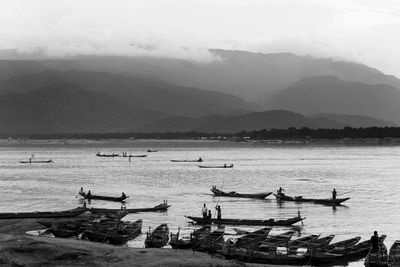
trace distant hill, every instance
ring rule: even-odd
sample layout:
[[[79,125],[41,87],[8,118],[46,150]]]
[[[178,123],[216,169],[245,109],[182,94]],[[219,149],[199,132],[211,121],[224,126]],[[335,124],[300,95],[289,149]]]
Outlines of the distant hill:
[[[70,71],[66,72],[56,71],[47,71],[43,72],[27,74],[15,76],[0,82],[0,94],[15,93],[24,93],[34,91],[40,89],[48,83],[73,83],[91,92],[100,92],[111,96],[123,104],[133,108],[151,110],[171,115],[178,116],[197,117],[212,114],[254,110],[258,107],[247,103],[241,99],[235,96],[223,93],[203,90],[195,88],[189,88],[166,83],[157,80],[99,72]],[[105,108],[111,109],[115,107],[109,105]]]
[[[0,134],[43,134],[66,133],[98,133],[121,132],[131,131],[139,128],[145,123],[164,117],[164,115],[153,111],[136,109],[122,104],[108,95],[101,93],[88,92],[76,84],[63,82],[49,82],[40,89],[22,94],[11,93],[0,96]]]
[[[160,120],[145,126],[143,130],[148,132],[165,131],[194,131],[205,132],[234,133],[246,130],[248,131],[266,129],[285,129],[291,127],[302,128],[300,127],[317,128],[341,128],[351,125],[336,122],[323,118],[318,118],[314,119],[308,118],[300,114],[282,110],[272,110],[269,111],[249,113],[244,115],[226,116],[216,115],[197,119],[183,118],[169,118]]]
[[[382,120],[391,121],[400,125],[400,90],[391,86],[383,84],[371,85],[363,83],[348,82],[332,76],[315,76],[304,78],[279,91],[279,92],[268,100],[266,107],[276,109],[283,109],[307,115],[319,113],[326,113],[368,116]]]
[[[196,62],[187,60],[147,57],[122,57],[100,56],[80,56],[63,59],[29,61],[23,60],[16,61],[0,60],[0,81],[17,75],[42,72],[47,70],[68,71],[84,71],[105,72],[146,79],[162,81],[166,83],[178,85],[184,87],[194,87],[214,91],[223,92],[236,95],[246,100],[261,104],[278,89],[289,85],[305,77],[318,75],[323,76],[329,75],[338,77],[343,80],[368,84],[386,84],[400,89],[400,80],[393,76],[386,75],[378,70],[358,63],[330,59],[315,58],[308,56],[299,56],[289,53],[278,53],[268,54],[216,49],[209,50],[214,59],[208,62]]]
[[[355,128],[379,127],[397,127],[397,125],[391,122],[376,119],[371,117],[365,116],[356,115],[336,114],[321,113],[319,114],[314,114],[308,117],[313,118],[322,118],[341,123],[350,125]]]

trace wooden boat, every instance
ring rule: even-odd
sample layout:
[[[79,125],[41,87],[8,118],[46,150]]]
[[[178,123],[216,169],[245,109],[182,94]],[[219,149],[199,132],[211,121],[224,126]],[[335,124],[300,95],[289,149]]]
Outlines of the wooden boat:
[[[179,238],[180,233],[180,229],[179,229],[177,234],[171,234],[170,241],[169,243],[173,249],[191,249],[199,245],[200,241],[210,234],[210,230],[211,230],[209,226],[203,226],[200,228],[195,230],[190,234],[189,238]]]
[[[203,238],[197,245],[192,248],[193,250],[206,252],[210,253],[214,253],[221,249],[222,245],[224,242],[223,235],[224,237],[225,232],[224,228],[218,228]]]
[[[386,246],[382,243],[380,243],[379,248],[378,250],[374,251],[372,247],[370,249],[368,253],[364,262],[365,267],[387,267],[388,265],[388,257],[387,250]]]
[[[199,224],[209,224],[211,223],[224,225],[248,225],[271,226],[290,226],[305,219],[301,217],[297,216],[292,218],[276,220],[272,218],[270,219],[265,220],[243,219],[221,219],[219,220],[214,218],[210,220],[208,219],[204,219],[203,217],[185,216],[189,219]]]
[[[199,168],[233,168],[233,164],[228,164],[230,165],[225,164],[223,165],[198,165]]]
[[[80,192],[79,195],[80,195],[86,199],[91,200],[103,200],[107,201],[122,202],[128,198],[129,198],[129,196],[111,197],[107,196],[93,195],[89,195],[85,193]]]
[[[295,239],[296,240],[291,240],[286,243],[285,246],[291,249],[303,248],[308,246],[308,244],[313,242],[318,239],[320,235],[318,235],[312,234],[314,235],[310,235]]]
[[[144,155],[146,154],[142,155],[129,155],[129,157],[146,157],[149,155]]]
[[[344,202],[350,199],[351,198],[347,198],[327,199],[318,199],[308,198],[304,198],[301,196],[297,196],[293,197],[282,194],[274,194],[277,200],[282,201],[287,201],[300,202],[298,203],[305,202],[310,202],[318,204],[331,205],[339,205]]]
[[[52,223],[49,229],[50,232],[56,237],[63,238],[67,238],[79,235],[83,230],[81,227],[83,221],[63,221],[65,222],[60,222]]]
[[[184,162],[182,163],[187,162],[203,162],[202,158],[200,158],[196,160],[171,160],[171,162]]]
[[[31,218],[58,218],[75,217],[83,213],[89,209],[80,207],[74,209],[63,211],[41,212],[27,212],[5,213],[0,213],[0,219],[12,219]]]
[[[134,222],[122,222],[107,224],[108,223],[100,224],[93,224],[87,227],[83,232],[80,239],[87,240],[98,242],[107,243],[115,245],[121,245],[132,239],[136,237],[141,233],[142,221],[141,219]]]
[[[150,208],[141,208],[125,209],[122,211],[129,213],[148,212],[154,212],[165,211],[172,205],[168,205],[168,203],[166,202],[160,204]],[[104,214],[116,212],[121,211],[121,209],[115,209],[97,208],[90,208],[89,211],[96,214]]]
[[[250,244],[257,244],[262,241],[266,240],[267,237],[272,228],[263,228],[247,234],[239,238],[234,239],[230,239],[226,242],[228,243],[229,241],[229,245],[237,247],[247,247],[252,245]]]
[[[155,150],[149,149],[146,151],[150,153],[155,152],[159,152],[159,150]]]
[[[399,267],[400,265],[400,240],[396,240],[392,246],[391,247],[389,251],[388,266],[391,267]]]
[[[325,248],[324,249],[331,252],[335,252],[344,250],[348,248],[349,247],[353,246],[357,243],[358,243],[361,238],[362,237],[358,236],[353,238],[352,238],[334,243],[333,243],[329,245]]]
[[[169,229],[167,225],[168,224],[161,224],[155,229],[151,232],[151,231],[148,232],[145,241],[145,247],[148,248],[160,248],[164,246],[168,243],[169,239]]]
[[[106,154],[100,154],[100,153],[99,151],[96,155],[96,156],[101,157],[117,157],[120,155],[118,153]]]
[[[272,192],[259,193],[249,194],[245,194],[234,192],[235,191],[229,192],[225,192],[216,188],[216,187],[211,188],[213,189],[209,189],[217,196],[231,197],[244,198],[255,198],[262,199],[272,194]]]
[[[263,241],[258,244],[258,249],[256,250],[265,251],[270,251],[271,249],[275,251],[277,246],[284,246],[291,239],[295,232],[293,231],[289,231],[278,235],[270,236],[267,237],[266,240]]]
[[[328,246],[335,236],[336,235],[328,235],[328,236],[320,238],[317,239],[312,241],[313,242],[308,243],[308,249],[311,250],[317,248],[322,249],[320,248],[324,248]]]
[[[23,164],[39,163],[51,163],[54,161],[51,159],[47,160],[34,160],[22,161],[18,161]]]

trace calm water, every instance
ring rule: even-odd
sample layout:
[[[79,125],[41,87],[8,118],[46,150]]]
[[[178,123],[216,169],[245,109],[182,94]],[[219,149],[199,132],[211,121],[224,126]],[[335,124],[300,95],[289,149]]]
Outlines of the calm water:
[[[188,232],[193,229],[183,215],[199,216],[203,202],[213,209],[217,203],[221,205],[223,217],[265,219],[294,217],[299,210],[306,219],[299,235],[319,233],[323,235],[337,234],[333,242],[360,235],[364,239],[369,237],[374,230],[387,234],[386,245],[390,246],[395,239],[400,239],[400,217],[399,213],[400,199],[400,147],[380,146],[296,146],[268,146],[234,143],[189,141],[86,141],[74,140],[66,144],[56,141],[45,141],[16,144],[5,141],[0,142],[0,211],[65,210],[81,205],[77,193],[80,187],[91,190],[93,194],[119,196],[123,190],[130,197],[126,207],[150,207],[167,200],[172,206],[167,213],[144,213],[127,215],[126,220],[144,219],[143,232],[166,221],[174,233],[180,227],[182,232]],[[299,204],[287,202],[280,206],[271,195],[267,200],[254,200],[213,197],[209,189],[215,184],[224,191],[255,192],[274,191],[282,185],[288,195],[299,195],[324,198],[330,197],[333,187],[340,193],[347,192],[351,199],[338,208],[307,203]],[[197,163],[171,163],[170,159],[196,159],[201,156],[207,164],[234,163],[234,169],[202,169],[197,167]],[[131,163],[125,158],[99,158],[94,155],[99,151],[106,153],[126,151],[131,154],[148,154],[148,158],[133,158]],[[28,159],[33,153],[36,159],[54,159],[53,164],[21,164],[17,161]],[[120,208],[118,203],[93,201],[91,205],[97,207]],[[144,234],[128,244],[131,246],[143,247]],[[154,153],[146,153],[146,149],[159,149]],[[286,229],[276,228],[276,233]],[[233,232],[231,228],[227,228],[227,232]]]

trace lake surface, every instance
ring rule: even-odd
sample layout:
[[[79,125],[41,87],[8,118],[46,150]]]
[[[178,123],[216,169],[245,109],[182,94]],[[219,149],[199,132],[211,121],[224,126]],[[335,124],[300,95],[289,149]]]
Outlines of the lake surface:
[[[335,234],[333,242],[357,236],[367,240],[375,229],[380,234],[388,234],[385,243],[389,248],[395,239],[400,239],[400,146],[291,146],[202,141],[153,141],[149,140],[115,141],[99,141],[73,140],[66,143],[59,141],[25,141],[21,144],[4,140],[0,142],[0,212],[63,210],[83,205],[77,195],[80,186],[94,194],[118,196],[123,192],[130,196],[126,204],[127,208],[154,206],[167,199],[171,206],[167,213],[147,213],[131,214],[124,218],[130,220],[143,219],[143,234],[150,227],[154,228],[161,223],[168,223],[173,233],[180,227],[182,233],[189,233],[194,226],[188,223],[184,215],[200,216],[203,203],[214,210],[216,203],[222,207],[222,217],[263,219],[274,218],[286,218],[296,216],[298,211],[307,218],[297,235],[314,234],[328,235]],[[279,205],[272,195],[265,200],[238,199],[212,196],[210,189],[213,184],[224,191],[251,192],[275,192],[282,185],[287,195],[302,195],[306,197],[330,198],[333,187],[339,194],[349,192],[343,195],[352,198],[337,208],[309,203],[300,204],[289,202]],[[198,163],[172,163],[170,159],[195,159],[203,157],[203,164],[234,164],[234,169],[204,169],[197,167]],[[101,158],[94,155],[98,152],[107,153],[149,154],[147,158],[133,158],[130,163],[127,158]],[[54,159],[52,164],[20,164],[19,160],[27,160],[32,154],[39,160]],[[119,208],[121,204],[101,201],[92,201],[91,206],[96,207]],[[144,234],[127,245],[143,248]],[[284,228],[274,228],[271,234],[282,232]],[[146,149],[154,149],[160,152],[146,153]],[[259,229],[248,227],[238,227],[249,230]],[[233,233],[232,228],[226,227],[227,231]],[[360,261],[351,265],[361,265]]]

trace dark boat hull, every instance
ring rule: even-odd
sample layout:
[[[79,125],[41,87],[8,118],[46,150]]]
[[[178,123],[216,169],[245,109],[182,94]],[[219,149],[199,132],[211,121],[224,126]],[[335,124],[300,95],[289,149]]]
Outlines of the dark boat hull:
[[[279,220],[270,219],[266,220],[262,220],[240,219],[220,219],[222,220],[214,219],[210,219],[212,220],[201,218],[203,217],[186,216],[186,217],[199,224],[208,224],[215,223],[213,224],[238,225],[249,225],[270,226],[290,226],[305,219],[300,217],[295,217],[287,219]]]
[[[263,199],[267,197],[273,193],[271,192],[264,193],[246,194],[242,194],[234,192],[230,192],[228,193],[215,188],[211,188],[213,189],[209,189],[213,192],[214,195],[219,196],[229,197],[244,198],[252,198]]]
[[[30,212],[10,213],[0,213],[0,219],[7,219],[38,218],[62,218],[75,217],[83,213],[89,209],[86,208],[77,208],[75,209],[63,211],[45,212]]]
[[[167,204],[162,203],[164,204],[160,204],[151,208],[144,208],[128,209],[123,210],[128,213],[150,212],[154,212],[165,211],[171,206]],[[118,212],[122,210],[120,209],[108,209],[96,208],[92,208],[88,210],[96,214],[104,214]]]
[[[213,166],[209,165],[200,165],[197,167],[202,168],[233,168],[233,164],[229,164],[231,165],[217,165]]]
[[[341,203],[342,203],[350,199],[351,198],[347,198],[327,199],[317,199],[298,197],[292,197],[284,195],[274,194],[277,200],[282,201],[289,201],[301,203],[304,202],[319,204],[328,205],[341,205]]]
[[[169,229],[167,225],[166,224],[162,224],[152,231],[154,232],[148,233],[145,241],[145,247],[148,248],[160,248],[168,244],[169,238]]]
[[[43,161],[19,161],[19,162],[24,164],[39,163],[51,163],[54,161],[50,159],[51,160]]]
[[[106,196],[92,195],[88,196],[87,194],[83,193],[79,193],[80,195],[86,199],[91,200],[102,200],[107,201],[120,202],[124,202],[130,196],[124,197],[110,197]]]

